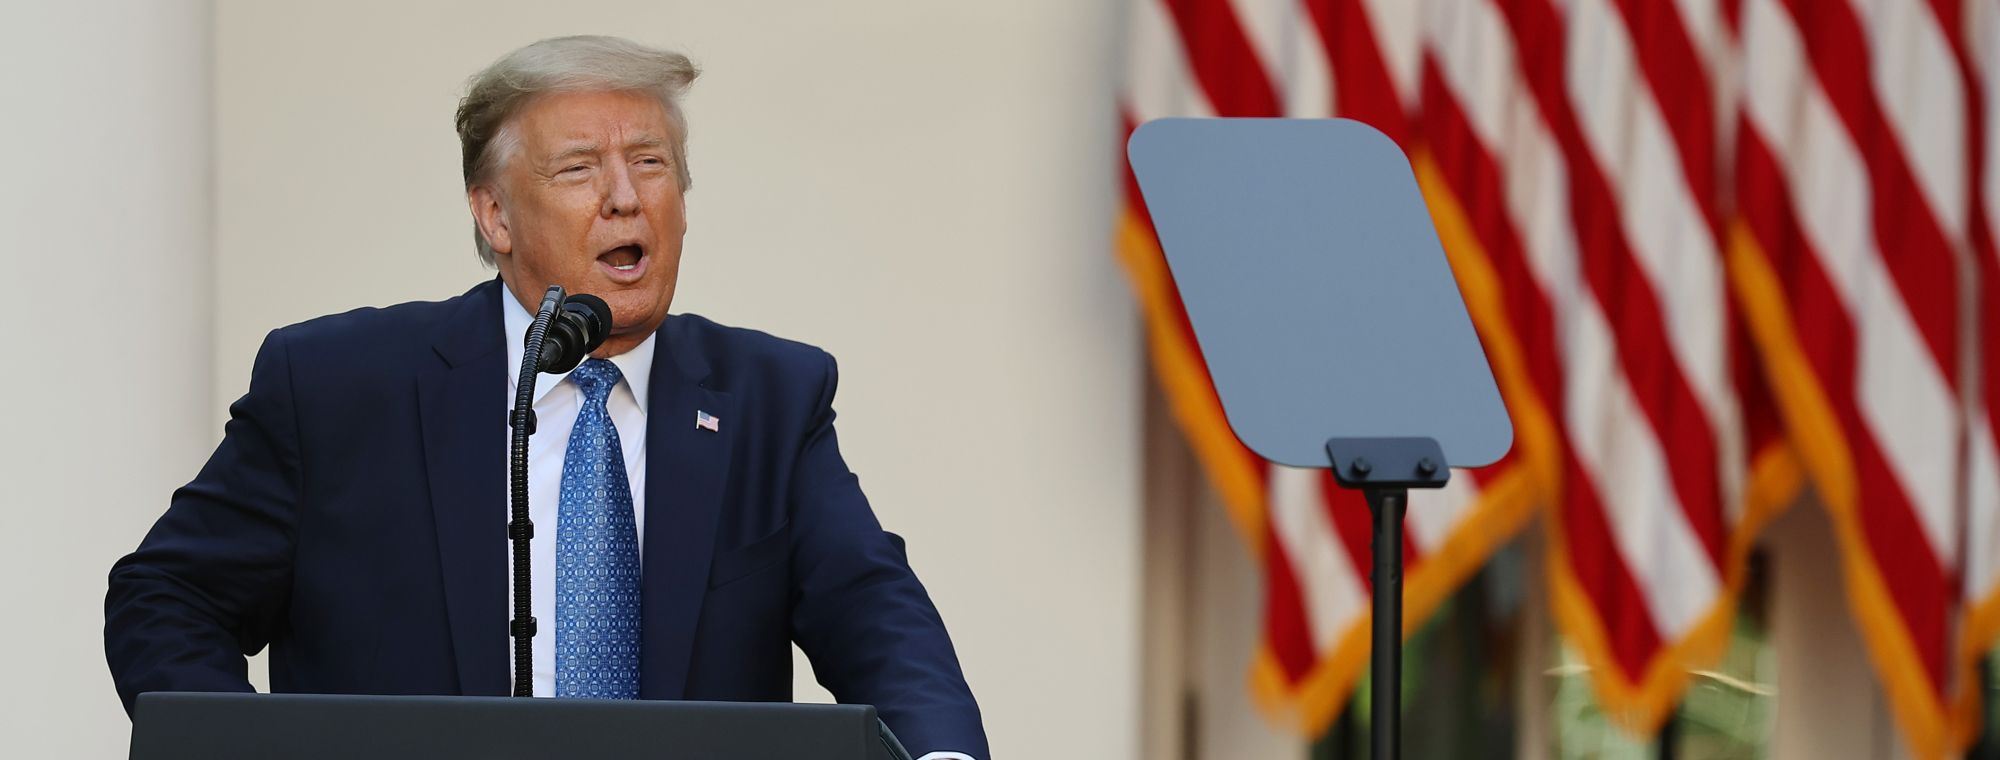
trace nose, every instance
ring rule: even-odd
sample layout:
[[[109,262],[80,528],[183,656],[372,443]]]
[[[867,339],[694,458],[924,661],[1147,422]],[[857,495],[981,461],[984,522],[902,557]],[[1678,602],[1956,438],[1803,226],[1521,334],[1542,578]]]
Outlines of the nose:
[[[607,185],[604,191],[600,214],[607,217],[626,216],[637,213],[640,205],[636,189],[632,181],[631,170],[629,166],[621,162],[612,164],[602,175]]]

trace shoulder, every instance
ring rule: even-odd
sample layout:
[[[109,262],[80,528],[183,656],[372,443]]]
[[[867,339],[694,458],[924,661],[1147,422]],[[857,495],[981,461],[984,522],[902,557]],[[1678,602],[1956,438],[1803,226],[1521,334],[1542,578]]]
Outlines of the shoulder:
[[[497,281],[488,281],[455,298],[358,309],[308,320],[273,330],[265,340],[252,371],[253,385],[261,378],[285,375],[297,391],[320,390],[343,399],[358,391],[382,391],[402,386],[412,374],[443,366],[445,355],[455,351],[462,356],[477,356],[504,349],[500,320]]]
[[[365,307],[312,319],[279,328],[272,334],[294,348],[336,349],[349,346],[377,348],[402,343],[425,343],[432,338],[435,330],[453,320],[477,292],[476,291],[446,300],[410,302],[383,307]]]
[[[777,389],[816,391],[832,384],[836,364],[831,354],[817,346],[776,336],[760,330],[725,325],[696,314],[680,314],[669,317],[662,329],[662,336],[684,371],[705,377],[703,386],[722,391]]]

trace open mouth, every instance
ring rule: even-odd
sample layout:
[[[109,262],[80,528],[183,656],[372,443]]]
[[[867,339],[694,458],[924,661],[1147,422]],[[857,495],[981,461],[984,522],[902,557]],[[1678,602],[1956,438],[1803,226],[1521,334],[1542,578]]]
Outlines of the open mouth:
[[[644,257],[644,250],[642,246],[635,244],[627,244],[610,249],[598,257],[598,261],[616,271],[625,272],[636,271]]]
[[[632,242],[611,248],[600,254],[597,258],[600,273],[610,283],[622,286],[634,285],[644,278],[648,269],[649,259],[643,243]]]

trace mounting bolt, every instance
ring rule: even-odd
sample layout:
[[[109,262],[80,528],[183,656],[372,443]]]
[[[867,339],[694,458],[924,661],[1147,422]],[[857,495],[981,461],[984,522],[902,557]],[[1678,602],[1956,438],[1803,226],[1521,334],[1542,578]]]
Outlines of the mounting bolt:
[[[1357,457],[1350,462],[1350,470],[1353,476],[1359,478],[1364,478],[1372,472],[1372,466],[1365,458]]]
[[[1432,459],[1426,457],[1419,460],[1416,466],[1418,474],[1427,478],[1432,476],[1436,473],[1438,468]]]

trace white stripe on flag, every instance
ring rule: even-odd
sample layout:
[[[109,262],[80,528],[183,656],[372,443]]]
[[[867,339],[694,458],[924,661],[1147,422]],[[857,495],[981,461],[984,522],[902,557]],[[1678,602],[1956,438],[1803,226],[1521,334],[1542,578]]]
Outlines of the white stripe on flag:
[[[1426,5],[1429,14],[1425,21],[1425,32],[1429,48],[1438,61],[1441,74],[1456,96],[1481,144],[1489,147],[1501,145],[1504,136],[1499,122],[1511,93],[1520,88],[1515,66],[1513,41],[1496,9],[1486,0],[1438,0]]]
[[[1408,534],[1420,558],[1431,554],[1451,535],[1451,531],[1477,502],[1482,492],[1470,472],[1454,471],[1445,487],[1437,490],[1419,489],[1410,492],[1407,515]]]

